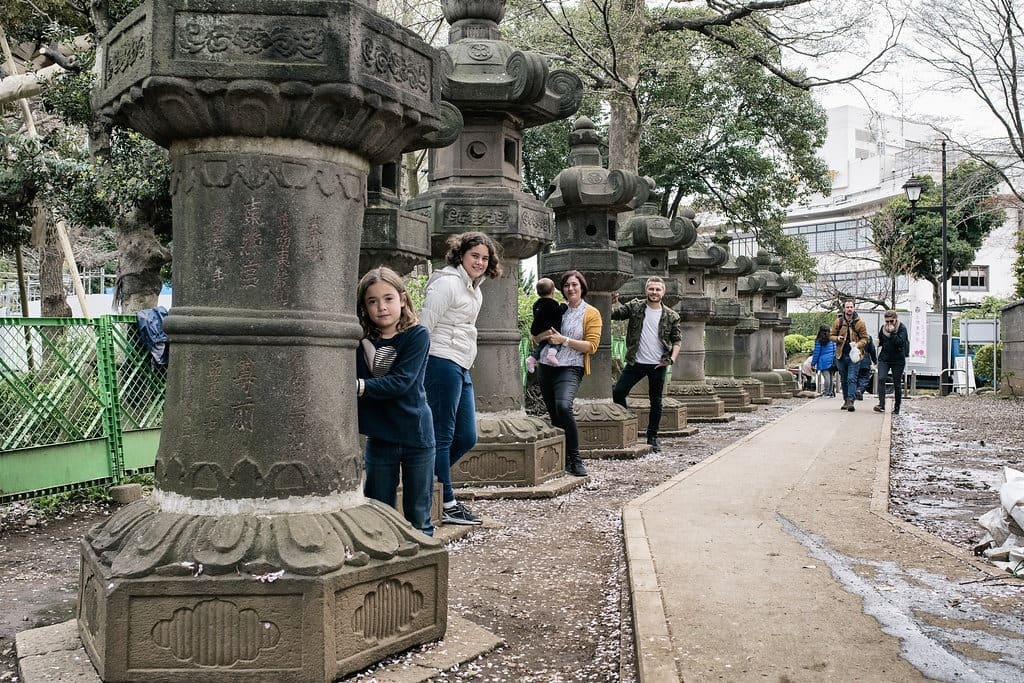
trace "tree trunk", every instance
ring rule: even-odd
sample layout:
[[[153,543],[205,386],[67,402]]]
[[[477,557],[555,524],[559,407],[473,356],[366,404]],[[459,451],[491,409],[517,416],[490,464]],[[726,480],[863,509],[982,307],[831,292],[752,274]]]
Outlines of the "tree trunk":
[[[639,156],[640,126],[638,114],[628,93],[617,92],[613,93],[610,106],[609,147],[608,169],[619,170],[638,174]]]
[[[115,291],[115,302],[123,313],[133,313],[156,306],[163,282],[160,273],[162,266],[171,260],[171,253],[160,243],[153,230],[149,225],[140,223],[134,218],[119,226],[117,241],[119,253],[119,261]]]
[[[617,60],[615,67],[620,81],[613,89],[610,104],[609,151],[608,168],[638,174],[640,134],[641,128],[640,115],[633,98],[639,79],[638,53],[644,27],[644,3],[637,0],[619,0],[619,20],[614,39],[617,45]]]
[[[46,317],[72,317],[72,310],[67,301],[67,293],[63,284],[63,268],[64,258],[54,223],[47,217],[44,242],[39,251],[39,271],[41,302],[41,316]]]
[[[406,182],[406,198],[409,199],[416,197],[420,193],[419,176],[419,171],[423,157],[417,152],[411,152],[404,155],[402,166],[405,172]]]

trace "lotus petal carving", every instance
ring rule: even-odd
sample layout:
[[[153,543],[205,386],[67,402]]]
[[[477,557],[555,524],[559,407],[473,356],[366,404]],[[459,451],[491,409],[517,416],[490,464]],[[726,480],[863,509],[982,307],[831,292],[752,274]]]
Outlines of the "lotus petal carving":
[[[213,516],[168,513],[148,499],[126,506],[87,534],[84,542],[101,564],[110,567],[112,577],[141,577],[155,574],[182,573],[201,562],[204,573],[215,575],[239,572],[261,573],[281,569],[299,575],[322,575],[347,566],[365,566],[371,559],[384,561],[440,546],[439,542],[418,533],[392,508],[371,500],[363,504],[330,512],[256,515],[246,514]]]

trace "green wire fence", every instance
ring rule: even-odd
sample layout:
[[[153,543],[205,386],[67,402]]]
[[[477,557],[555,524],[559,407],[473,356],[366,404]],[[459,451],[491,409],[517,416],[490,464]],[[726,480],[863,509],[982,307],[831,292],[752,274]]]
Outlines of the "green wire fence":
[[[92,319],[0,318],[0,502],[122,481],[130,473],[152,469],[163,416],[166,370],[153,365],[139,339],[134,315],[111,315]]]

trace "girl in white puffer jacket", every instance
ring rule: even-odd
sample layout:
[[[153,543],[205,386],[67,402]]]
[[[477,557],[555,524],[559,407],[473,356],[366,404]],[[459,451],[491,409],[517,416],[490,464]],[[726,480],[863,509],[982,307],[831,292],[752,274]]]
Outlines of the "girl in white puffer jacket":
[[[451,236],[448,241],[447,266],[433,273],[429,278],[419,322],[430,331],[430,347],[425,378],[425,388],[432,413],[436,443],[435,454],[435,473],[443,488],[442,523],[478,525],[483,521],[455,499],[451,481],[451,467],[475,445],[477,437],[475,417],[475,397],[469,371],[477,354],[477,331],[475,325],[483,300],[479,287],[484,277],[497,278],[502,273],[495,243],[485,233],[470,232]]]

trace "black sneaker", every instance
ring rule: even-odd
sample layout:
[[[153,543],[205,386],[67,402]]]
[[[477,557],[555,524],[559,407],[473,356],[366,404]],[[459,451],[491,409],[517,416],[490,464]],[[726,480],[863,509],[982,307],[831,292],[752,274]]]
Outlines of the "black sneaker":
[[[855,395],[856,400],[863,400],[863,396],[864,392],[860,391],[857,391]]]
[[[885,411],[883,407],[878,405],[873,406],[873,411],[879,413],[884,413]]]
[[[660,453],[662,449],[661,448],[659,443],[656,437],[648,437],[646,441],[648,445],[652,447],[652,451],[656,453]]]
[[[483,520],[474,514],[460,502],[457,502],[455,506],[450,508],[443,508],[442,513],[442,524],[471,525],[482,525]]]

